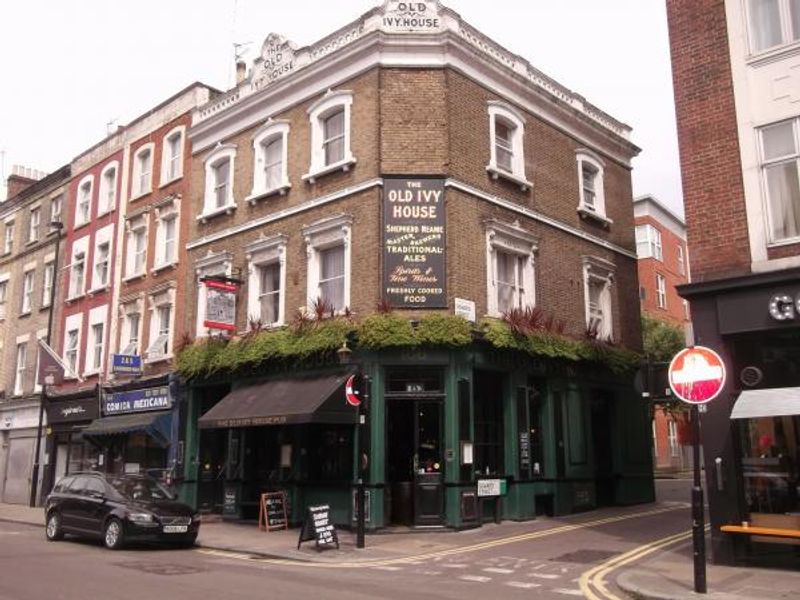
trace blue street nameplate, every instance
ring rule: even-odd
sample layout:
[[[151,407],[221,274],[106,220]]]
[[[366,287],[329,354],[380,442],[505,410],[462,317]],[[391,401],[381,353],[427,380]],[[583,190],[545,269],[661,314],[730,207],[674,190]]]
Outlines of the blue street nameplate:
[[[111,369],[113,374],[128,374],[137,375],[142,373],[142,361],[140,355],[130,355],[112,354],[112,362]]]

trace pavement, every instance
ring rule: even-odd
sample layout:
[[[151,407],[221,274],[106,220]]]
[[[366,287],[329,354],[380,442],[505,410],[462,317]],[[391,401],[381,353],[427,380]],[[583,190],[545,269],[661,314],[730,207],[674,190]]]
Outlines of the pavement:
[[[313,542],[305,542],[297,549],[299,529],[268,532],[259,530],[254,522],[226,522],[210,516],[202,523],[198,544],[201,550],[212,553],[221,551],[289,561],[333,563],[337,564],[409,559],[423,555],[505,538],[533,528],[546,529],[552,526],[545,517],[529,523],[506,522],[498,525],[489,524],[477,529],[457,532],[449,530],[437,531],[394,530],[404,533],[369,533],[366,538],[367,550],[355,548],[355,535],[348,531],[339,531],[340,550],[316,551]],[[691,542],[682,542],[638,561],[630,568],[620,568],[607,576],[630,597],[649,600],[684,600],[698,598],[710,600],[771,600],[796,599],[800,594],[800,571],[794,570],[745,566],[729,567],[709,564],[707,568],[708,594],[693,593],[693,570]],[[44,527],[43,509],[0,503],[0,520]]]

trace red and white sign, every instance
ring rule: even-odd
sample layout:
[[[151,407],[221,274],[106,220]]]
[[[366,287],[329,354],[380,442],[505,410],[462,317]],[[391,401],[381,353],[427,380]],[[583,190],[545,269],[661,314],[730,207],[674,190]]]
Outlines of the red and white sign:
[[[700,345],[680,351],[672,360],[668,372],[669,383],[673,392],[677,397],[685,402],[693,404],[700,404],[708,402],[716,397],[725,385],[726,373],[725,365],[719,355],[714,351]]]
[[[346,382],[345,388],[345,392],[347,403],[351,405],[356,407],[360,405],[361,401],[358,395],[357,391],[354,390],[355,375],[351,375]]]
[[[206,293],[206,313],[204,321],[204,326],[211,329],[216,329],[228,331],[236,331],[235,318],[236,294],[239,286],[228,282],[209,279],[205,281]]]

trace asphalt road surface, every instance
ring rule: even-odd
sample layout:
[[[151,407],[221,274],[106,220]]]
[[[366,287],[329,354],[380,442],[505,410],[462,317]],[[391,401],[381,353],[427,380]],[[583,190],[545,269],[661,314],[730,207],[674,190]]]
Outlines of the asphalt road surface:
[[[689,515],[687,500],[689,482],[659,482],[659,491],[666,504],[600,510],[546,522],[546,528],[580,525],[559,533],[538,537],[518,536],[527,529],[524,523],[509,528],[509,538],[479,549],[444,554],[410,562],[385,562],[379,566],[337,567],[313,565],[292,566],[202,549],[187,550],[140,548],[109,552],[98,543],[70,539],[54,543],[45,541],[44,528],[0,522],[0,600],[45,600],[65,599],[140,600],[144,599],[181,600],[277,598],[297,600],[308,599],[451,599],[488,598],[492,600],[544,598],[564,599],[585,597],[579,584],[581,575],[621,554],[688,529]],[[613,576],[608,584],[613,590]]]

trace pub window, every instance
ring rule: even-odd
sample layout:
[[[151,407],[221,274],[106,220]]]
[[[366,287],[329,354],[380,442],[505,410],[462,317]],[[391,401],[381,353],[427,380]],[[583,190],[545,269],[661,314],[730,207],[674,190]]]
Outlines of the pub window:
[[[311,425],[309,429],[309,479],[315,481],[351,481],[353,474],[353,426]]]
[[[504,473],[504,440],[503,401],[504,397],[502,381],[499,376],[486,372],[476,372],[475,381],[474,414],[474,467],[477,475],[498,475]]]
[[[488,108],[490,123],[490,161],[485,170],[495,179],[503,178],[519,185],[523,191],[531,187],[531,183],[525,178],[525,164],[523,148],[524,130],[524,116],[511,106],[501,102],[491,101]]]
[[[313,183],[318,176],[340,169],[346,171],[356,160],[351,153],[351,108],[353,100],[352,92],[343,90],[335,92],[330,91],[308,109],[311,127],[311,162],[308,173],[304,175],[303,179]]]

